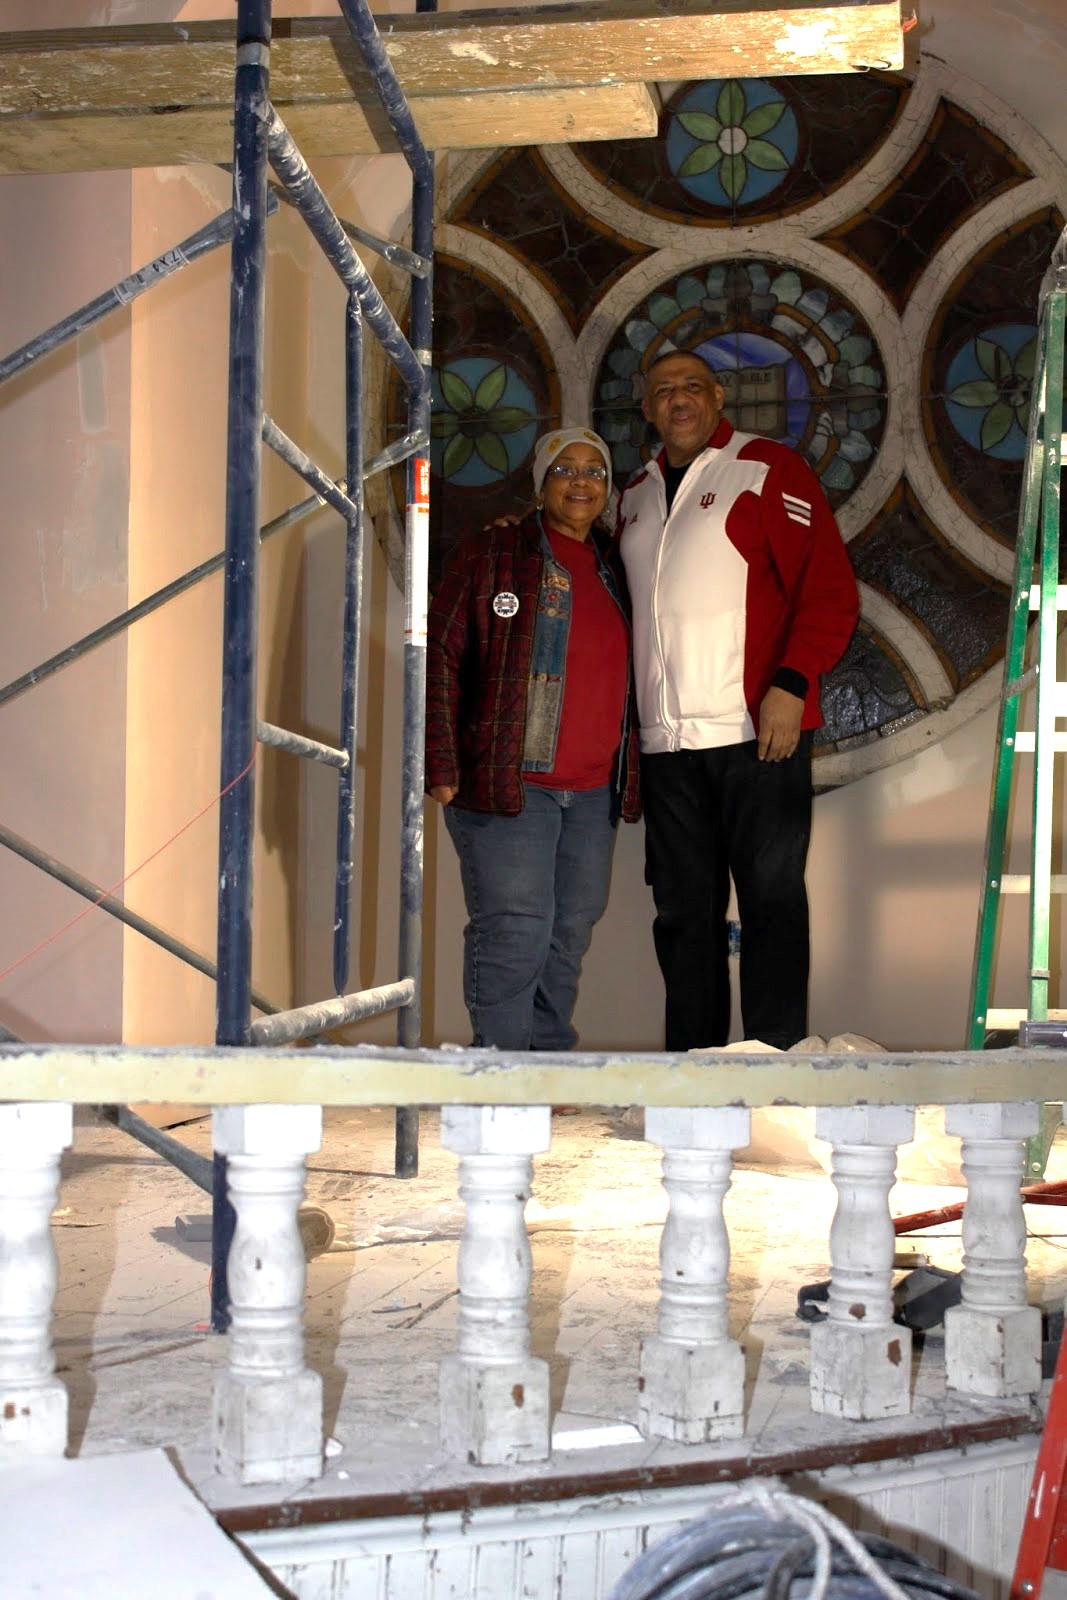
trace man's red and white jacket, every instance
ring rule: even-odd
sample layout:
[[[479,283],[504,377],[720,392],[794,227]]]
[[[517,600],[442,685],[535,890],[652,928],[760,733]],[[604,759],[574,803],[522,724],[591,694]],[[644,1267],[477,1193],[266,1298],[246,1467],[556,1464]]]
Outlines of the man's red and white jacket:
[[[860,610],[856,581],[832,513],[813,471],[795,451],[775,441],[737,431],[724,418],[682,479],[668,517],[660,453],[627,487],[619,503],[617,528],[633,606],[633,640],[641,750],[651,754],[735,744],[757,736],[759,706],[774,683],[804,698],[803,728],[820,726],[819,677],[835,665],[849,642]]]

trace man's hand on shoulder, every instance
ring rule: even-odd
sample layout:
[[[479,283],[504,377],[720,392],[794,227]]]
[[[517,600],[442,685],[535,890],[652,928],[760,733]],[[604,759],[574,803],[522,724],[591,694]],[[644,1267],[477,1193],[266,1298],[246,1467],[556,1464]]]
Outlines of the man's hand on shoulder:
[[[804,700],[783,688],[772,686],[767,692],[760,707],[758,755],[760,760],[776,762],[787,759],[796,751],[800,737]]]
[[[507,514],[499,516],[483,526],[483,531],[489,531],[495,527],[506,527],[517,526],[522,520],[517,514]]]

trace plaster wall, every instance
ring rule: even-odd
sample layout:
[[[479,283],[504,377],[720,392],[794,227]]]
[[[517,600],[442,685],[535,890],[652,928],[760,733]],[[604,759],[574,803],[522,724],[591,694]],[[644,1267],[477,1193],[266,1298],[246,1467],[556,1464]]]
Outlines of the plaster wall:
[[[129,710],[127,732],[127,870],[149,861],[130,883],[130,903],[199,950],[213,956],[215,947],[222,616],[222,576],[217,574],[135,627],[129,645]],[[218,552],[223,547],[226,470],[226,385],[229,309],[229,253],[222,249],[160,286],[134,308],[130,592],[135,601]],[[256,872],[253,911],[254,985],[285,1006],[292,996],[299,777],[290,758],[262,749],[256,761]],[[289,214],[274,219],[267,310],[265,405],[284,430],[315,452],[306,430],[305,242]],[[126,938],[125,1038],[134,1042],[172,1042],[213,1037],[213,984],[132,932]],[[260,715],[289,726],[302,651],[299,595],[303,531],[298,525],[265,547],[260,570]],[[134,255],[147,260],[229,206],[229,181],[222,171],[190,168],[138,171],[133,180]],[[303,482],[271,457],[265,463],[260,523],[307,495]]]
[[[130,344],[128,320],[119,316],[54,352],[0,389],[0,502],[4,509],[4,536],[0,544],[0,676],[5,684],[123,609],[127,592],[126,554],[130,449]],[[125,647],[120,639],[1,708],[4,758],[0,766],[0,821],[103,886],[115,885],[123,875]],[[13,350],[130,272],[130,177],[117,173],[80,176],[8,177],[0,181],[0,349]],[[87,904],[5,850],[0,852],[0,1022],[29,1040],[115,1040],[121,1031],[122,941],[119,926],[96,911],[13,972],[6,969],[79,913]]]
[[[4,682],[221,549],[224,535],[228,254],[224,249],[177,275],[5,388],[0,398],[0,471],[9,531],[2,551],[4,624],[0,653]],[[214,954],[222,579],[216,577],[4,710],[8,755],[0,781],[0,820],[107,887],[121,883],[127,903],[209,956]],[[229,205],[229,179],[214,169],[189,168],[1,180],[0,245],[5,293],[0,306],[0,348],[11,349],[179,240]],[[5,980],[0,997],[0,1021],[24,1037],[174,1042],[212,1037],[214,997],[209,981],[97,911]],[[296,899],[298,773],[269,751],[258,763],[254,982],[282,1005],[292,997]],[[274,224],[268,313],[267,404],[286,430],[300,438],[305,409],[304,294],[298,282],[308,249],[300,229],[286,216]],[[296,528],[263,555],[260,592],[263,659],[259,702],[264,714],[285,724],[302,654],[298,579],[303,532]],[[11,912],[0,930],[0,972],[86,904],[4,851],[0,879]],[[120,24],[229,14],[205,2],[30,6],[12,1],[0,7],[0,28]],[[272,458],[264,471],[262,520],[306,494],[303,484]]]

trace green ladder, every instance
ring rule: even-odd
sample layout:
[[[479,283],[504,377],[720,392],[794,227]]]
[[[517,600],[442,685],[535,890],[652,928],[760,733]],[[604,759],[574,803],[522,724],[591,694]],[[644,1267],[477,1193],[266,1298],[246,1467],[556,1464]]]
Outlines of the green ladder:
[[[1065,329],[1067,325],[1067,230],[1059,242],[1041,288],[1037,346],[1004,671],[971,992],[969,1049],[982,1050],[990,1033],[1015,1028],[1023,1046],[1067,1044],[1067,1010],[1049,1011],[1050,906],[1053,895],[1067,892],[1067,875],[1052,872],[1055,753],[1067,750],[1067,733],[1057,730],[1057,717],[1067,717],[1067,683],[1057,678],[1057,645],[1060,614],[1067,611],[1067,587],[1059,583],[1062,472],[1067,442],[1064,436]],[[1028,999],[1026,1008],[1003,1009],[990,1006],[1001,895],[1026,893],[1030,901]],[[1033,758],[1033,808],[1030,874],[1004,873],[1015,758],[1029,753]],[[1054,1134],[1062,1119],[1063,1105],[1045,1106],[1041,1133],[1027,1143],[1027,1181],[1043,1174]],[[1034,730],[1018,729],[1022,696],[1036,684],[1036,713]],[[1038,615],[1037,639],[1031,666],[1027,666],[1028,624],[1032,612]]]

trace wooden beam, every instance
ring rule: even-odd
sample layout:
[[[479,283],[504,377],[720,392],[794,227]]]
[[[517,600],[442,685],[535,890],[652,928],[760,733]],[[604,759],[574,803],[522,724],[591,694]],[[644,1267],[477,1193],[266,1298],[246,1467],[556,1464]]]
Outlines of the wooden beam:
[[[653,137],[658,129],[659,96],[641,83],[558,89],[417,98],[411,102],[418,130],[429,149],[478,148]],[[0,115],[0,175],[230,162],[233,151],[232,111],[213,108],[184,108],[166,115],[149,112],[6,118]],[[287,126],[306,158],[388,152],[398,148],[380,106],[364,106],[349,100],[279,107]]]
[[[0,1101],[127,1105],[133,1103],[216,1105],[260,1103],[341,1106],[476,1104],[526,1105],[803,1106],[886,1105],[914,1106],[1062,1100],[1067,1051],[1054,1048],[932,1053],[908,1052],[763,1054],[541,1053],[523,1054],[359,1046],[249,1048],[0,1044]]]
[[[712,10],[708,0],[594,0],[590,4],[377,17],[384,44],[418,121],[425,114],[428,142],[435,147],[548,142],[541,129],[522,136],[536,99],[560,90],[582,90],[581,100],[545,101],[543,120],[574,116],[574,125],[556,133],[557,141],[616,136],[620,99],[601,92],[618,86],[701,78],[838,72],[903,65],[899,0],[718,0]],[[235,35],[230,22],[69,30],[0,35],[0,122],[6,171],[60,170],[58,163],[114,165],[117,147],[128,151],[140,135],[153,153],[168,148],[168,137],[149,125],[230,109]],[[292,125],[300,108],[303,142],[323,122],[322,140],[338,155],[393,147],[378,130],[373,145],[350,143],[379,128],[372,85],[343,19],[281,19],[275,23],[271,62],[272,96],[283,118]],[[216,160],[198,144],[215,124],[189,121],[171,156],[147,155],[137,165],[170,160]],[[527,94],[512,118],[503,103],[474,97]],[[111,125],[123,118],[141,122],[120,137]],[[442,100],[467,100],[448,115]],[[478,137],[482,117],[496,132]],[[440,102],[419,112],[419,100]]]

